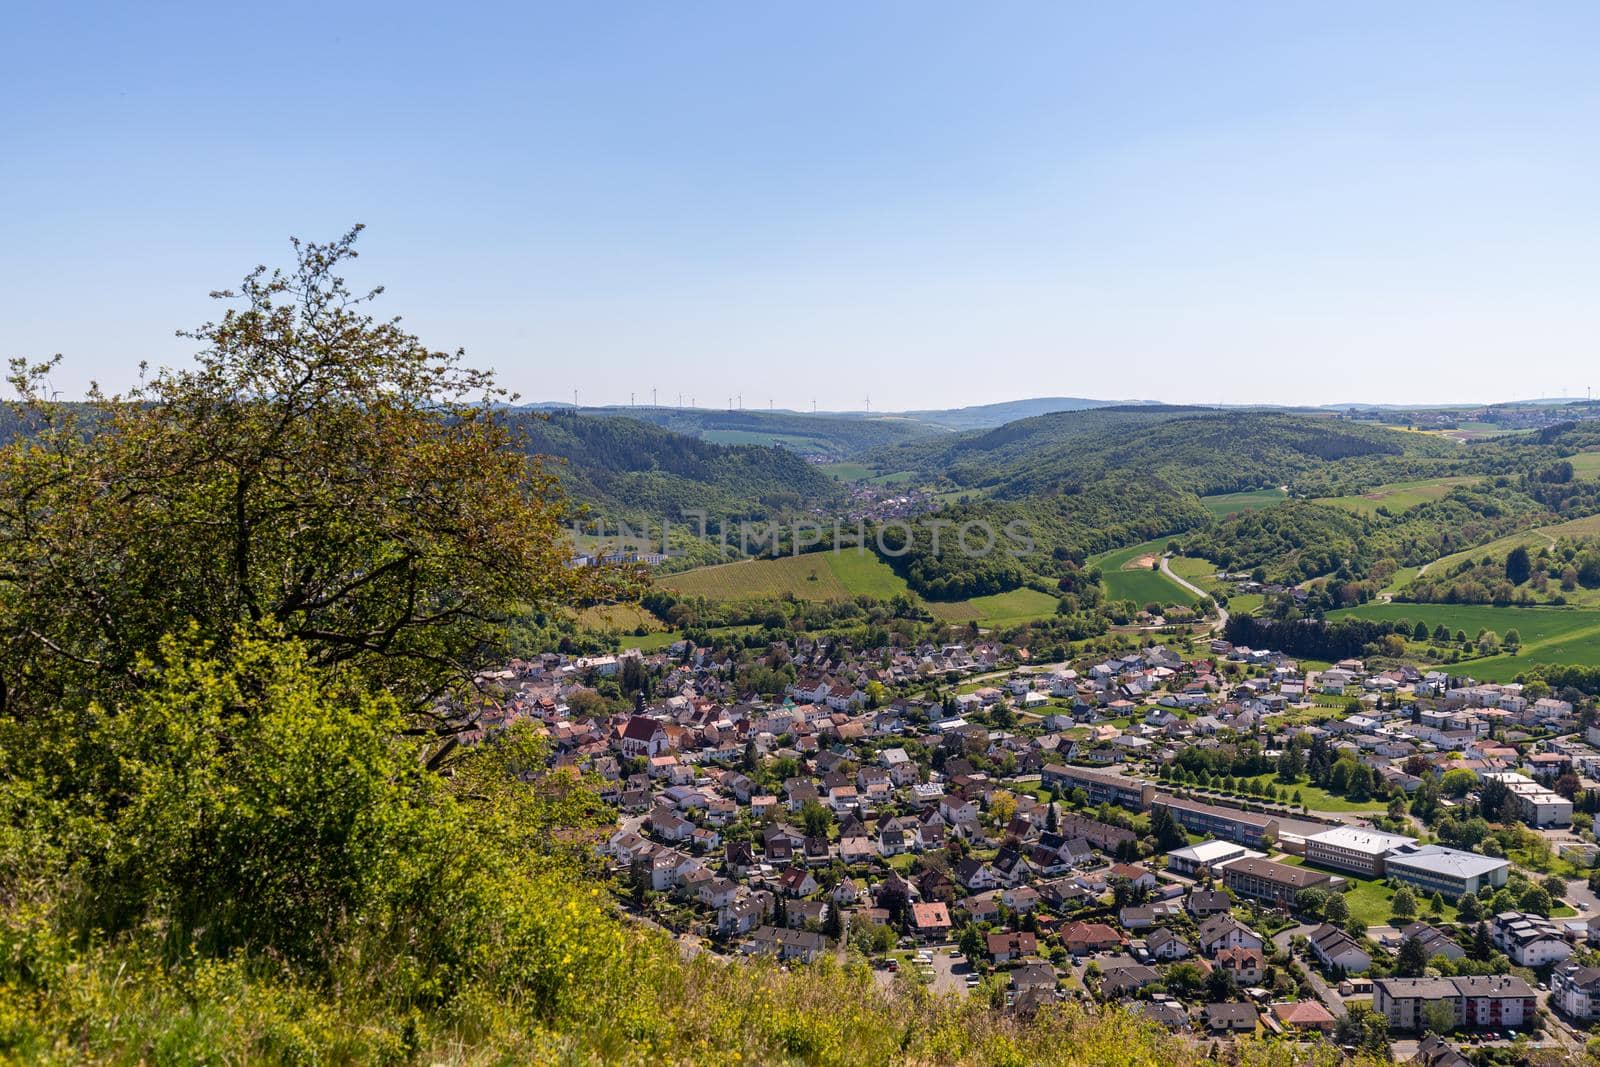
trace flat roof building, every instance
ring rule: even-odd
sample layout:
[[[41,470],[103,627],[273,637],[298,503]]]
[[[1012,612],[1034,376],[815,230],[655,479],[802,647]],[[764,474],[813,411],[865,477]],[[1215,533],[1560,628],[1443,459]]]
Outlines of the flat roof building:
[[[1498,781],[1505,785],[1517,802],[1519,817],[1529,825],[1537,827],[1570,825],[1574,806],[1571,801],[1553,792],[1524,775],[1514,772],[1484,772],[1481,777],[1487,781]]]
[[[1242,846],[1228,841],[1210,840],[1194,845],[1175,849],[1167,854],[1167,869],[1176,873],[1193,876],[1203,866],[1215,873],[1221,865],[1233,860],[1254,856],[1262,856]]]
[[[1506,883],[1510,868],[1509,861],[1436,845],[1424,845],[1395,851],[1386,858],[1385,865],[1388,876],[1431,894],[1436,891],[1450,898],[1476,893],[1485,885],[1498,888]]]
[[[1416,838],[1369,829],[1350,826],[1342,826],[1307,836],[1305,856],[1308,863],[1371,877],[1383,877],[1385,856],[1394,849],[1416,845]]]

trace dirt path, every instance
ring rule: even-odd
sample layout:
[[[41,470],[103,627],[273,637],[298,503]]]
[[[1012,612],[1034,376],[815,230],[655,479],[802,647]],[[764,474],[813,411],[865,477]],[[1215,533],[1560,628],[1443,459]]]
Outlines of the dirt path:
[[[1169,579],[1199,597],[1211,599],[1211,594],[1172,571],[1169,557],[1163,556],[1160,561],[1160,571]],[[1230,616],[1225,608],[1218,603],[1217,607],[1218,615],[1211,628],[1213,633],[1221,633],[1225,628]]]

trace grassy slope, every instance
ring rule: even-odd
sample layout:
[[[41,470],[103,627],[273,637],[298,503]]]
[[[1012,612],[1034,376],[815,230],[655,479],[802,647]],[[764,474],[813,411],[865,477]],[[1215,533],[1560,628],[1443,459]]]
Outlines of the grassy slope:
[[[775,597],[791,594],[802,600],[838,600],[864,594],[881,600],[903,595],[919,601],[935,616],[949,623],[975,621],[986,627],[1004,627],[1050,616],[1056,609],[1057,597],[1028,588],[952,602],[923,602],[910,591],[907,583],[874,554],[847,550],[765,560],[742,561],[691,570],[657,579],[664,588],[717,600]]]
[[[1487,681],[1505,681],[1536,663],[1585,664],[1600,662],[1600,610],[1542,607],[1529,608],[1470,605],[1376,603],[1330,613],[1331,618],[1350,616],[1373,619],[1423,621],[1431,629],[1441,623],[1452,631],[1459,629],[1474,637],[1480,629],[1490,629],[1503,636],[1512,627],[1518,630],[1523,642],[1519,655],[1501,655],[1463,662],[1455,669]]]
[[[661,586],[689,595],[703,596],[713,600],[780,597],[786,594],[809,600],[848,599],[852,594],[829,564],[826,554],[816,553],[768,560],[750,560],[695,569],[657,579]]]
[[[1444,573],[1457,564],[1467,559],[1480,559],[1486,556],[1501,558],[1518,546],[1534,549],[1547,546],[1562,537],[1589,537],[1600,536],[1600,515],[1593,515],[1561,523],[1521,531],[1464,551],[1440,558],[1429,565],[1430,574],[1434,572]]]
[[[1456,486],[1473,484],[1482,480],[1474,475],[1391,483],[1380,486],[1360,495],[1319,498],[1314,503],[1337,507],[1367,515],[1375,514],[1380,506],[1388,508],[1390,512],[1396,513],[1426,502],[1443,498]]]
[[[1201,497],[1201,502],[1214,517],[1221,518],[1238,512],[1255,510],[1275,506],[1288,498],[1284,490],[1275,488],[1257,490],[1213,495]]]
[[[907,583],[874,553],[847,550],[839,552],[827,552],[822,555],[841,583],[853,595],[865,595],[884,600],[900,595],[912,596]]]
[[[1092,557],[1089,562],[1102,570],[1102,582],[1110,598],[1132,600],[1142,604],[1149,602],[1191,604],[1197,599],[1187,590],[1173,582],[1157,570],[1149,568],[1127,569],[1129,564],[1143,555],[1159,555],[1164,549],[1168,539],[1158,539]]]

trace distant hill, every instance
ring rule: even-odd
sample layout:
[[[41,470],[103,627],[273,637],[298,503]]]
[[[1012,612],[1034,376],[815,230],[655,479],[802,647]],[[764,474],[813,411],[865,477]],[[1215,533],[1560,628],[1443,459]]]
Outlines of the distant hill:
[[[1130,486],[1154,477],[1203,496],[1280,485],[1329,461],[1359,457],[1447,456],[1456,450],[1449,442],[1325,416],[1287,414],[1283,412],[1151,405],[1062,412],[1012,422],[991,430],[970,432],[883,449],[871,457],[882,469],[911,470],[1005,498],[1074,491],[1109,477]]]
[[[1145,402],[1110,401],[1073,397],[1045,397],[1019,400],[949,409],[914,410],[898,413],[903,417],[956,430],[966,430],[996,427],[1016,420],[1060,412],[1140,404]]]
[[[540,413],[521,411],[508,416],[526,435],[528,451],[566,461],[551,466],[572,496],[616,518],[639,517],[678,519],[700,508],[715,518],[761,517],[793,509],[827,504],[838,498],[839,485],[793,451],[774,447],[717,444],[633,419],[573,413],[569,410]]]
[[[831,413],[809,414],[787,411],[684,409],[662,406],[579,408],[586,415],[623,419],[656,426],[715,444],[776,446],[801,454],[835,460],[853,459],[867,451],[927,435],[949,433],[948,428],[899,416]],[[571,412],[571,406],[539,405],[538,410]]]

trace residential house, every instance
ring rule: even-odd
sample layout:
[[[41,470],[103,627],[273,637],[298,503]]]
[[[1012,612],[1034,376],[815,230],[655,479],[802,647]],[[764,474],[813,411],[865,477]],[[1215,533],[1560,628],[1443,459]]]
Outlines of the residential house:
[[[1342,929],[1334,925],[1325,923],[1308,934],[1308,941],[1316,957],[1327,969],[1349,973],[1357,973],[1370,969],[1372,962],[1371,956],[1351,937]]]

